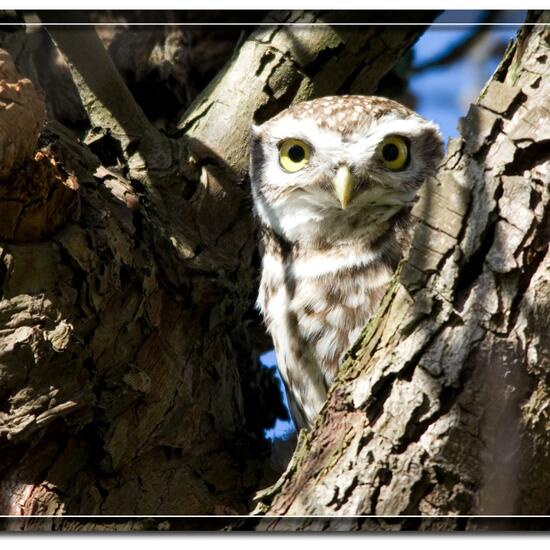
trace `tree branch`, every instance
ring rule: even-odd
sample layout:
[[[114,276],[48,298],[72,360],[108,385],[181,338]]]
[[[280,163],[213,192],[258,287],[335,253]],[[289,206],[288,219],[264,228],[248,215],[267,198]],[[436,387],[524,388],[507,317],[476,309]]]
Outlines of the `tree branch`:
[[[169,139],[156,129],[149,121],[129,91],[93,27],[75,28],[50,26],[46,25],[48,32],[67,60],[76,85],[93,127],[108,130],[120,143],[127,159],[131,177],[149,182],[164,178],[173,171],[174,157],[172,146]]]
[[[241,46],[226,67],[188,109],[179,126],[190,140],[214,157],[222,158],[233,171],[237,180],[242,180],[248,171],[248,149],[251,123],[261,123],[292,103],[328,94],[343,93],[369,94],[375,92],[379,81],[398,61],[425,29],[425,27],[391,27],[391,19],[386,27],[361,27],[360,31],[355,27],[321,26],[308,26],[308,23],[338,22],[343,15],[330,12],[321,14],[297,12],[274,12],[265,20],[273,22],[273,26],[258,28]],[[419,23],[432,21],[438,14],[434,12],[415,12],[415,17]],[[362,16],[368,21],[376,22],[377,17],[388,17],[387,13],[379,15],[370,12]],[[298,26],[285,26],[286,23],[304,23]]]

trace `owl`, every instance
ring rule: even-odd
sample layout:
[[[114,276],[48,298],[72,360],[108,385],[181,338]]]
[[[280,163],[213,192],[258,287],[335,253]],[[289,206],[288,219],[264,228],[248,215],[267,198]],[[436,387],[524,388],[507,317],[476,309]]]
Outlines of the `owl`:
[[[382,97],[350,95],[325,97],[295,104],[261,125],[252,127],[250,172],[254,209],[260,228],[263,258],[258,304],[273,340],[278,366],[287,391],[292,417],[297,428],[310,428],[322,405],[344,355],[376,310],[407,245],[411,226],[410,210],[419,187],[426,178],[434,174],[442,155],[442,140],[437,126],[397,102]]]

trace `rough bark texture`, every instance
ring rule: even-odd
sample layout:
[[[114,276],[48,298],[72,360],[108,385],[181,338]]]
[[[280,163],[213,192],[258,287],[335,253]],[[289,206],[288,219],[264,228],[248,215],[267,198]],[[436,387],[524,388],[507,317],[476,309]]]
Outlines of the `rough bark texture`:
[[[410,46],[422,28],[337,29],[329,27],[283,27],[274,25],[255,32],[241,46],[223,72],[197,100],[180,125],[180,137],[169,140],[146,120],[109,63],[94,32],[89,29],[50,30],[66,56],[89,117],[101,133],[84,142],[103,140],[103,147],[88,148],[57,122],[50,120],[38,144],[78,182],[79,209],[57,232],[40,242],[0,243],[0,513],[5,514],[215,514],[248,513],[251,497],[261,482],[267,448],[262,429],[272,421],[264,408],[255,331],[259,325],[253,306],[256,296],[258,267],[246,175],[249,126],[253,120],[262,120],[296,100],[339,91],[373,92],[377,82]],[[7,528],[88,529],[94,526],[76,521],[41,523],[28,519]],[[281,20],[298,18],[297,14],[286,14]],[[114,528],[133,528],[132,522]]]
[[[30,80],[21,76],[17,71],[7,51],[0,51],[0,179],[4,179],[18,168],[31,157],[34,152],[45,118],[45,107],[43,97]]]
[[[76,179],[59,168],[53,155],[45,149],[37,152],[37,144],[45,119],[45,106],[43,97],[30,80],[21,76],[16,70],[14,64],[6,51],[0,50],[0,215],[0,239],[19,243],[40,240],[47,237],[65,222],[78,205],[78,185]]]
[[[461,138],[451,143],[438,176],[424,186],[413,213],[419,220],[408,259],[403,264],[377,315],[349,354],[313,432],[303,435],[290,467],[275,487],[263,494],[257,511],[272,515],[299,516],[434,514],[548,514],[550,510],[550,440],[548,436],[550,392],[550,343],[547,332],[550,315],[550,74],[550,28],[525,26],[479,98],[461,122]],[[292,529],[335,528],[331,520],[295,519]],[[271,530],[289,528],[283,520],[265,518],[257,528]],[[346,529],[373,529],[373,521],[360,518],[348,521]],[[447,522],[445,529],[474,528],[479,522],[464,519]],[[416,527],[430,528],[434,520],[415,521]],[[547,12],[534,21],[549,24]],[[389,529],[408,524],[386,524]]]

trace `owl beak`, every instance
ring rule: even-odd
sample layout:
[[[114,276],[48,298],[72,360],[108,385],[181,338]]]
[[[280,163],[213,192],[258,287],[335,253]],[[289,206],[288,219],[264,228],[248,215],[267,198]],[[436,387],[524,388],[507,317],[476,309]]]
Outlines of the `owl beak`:
[[[341,165],[338,170],[332,182],[334,187],[335,193],[343,209],[345,209],[349,203],[354,185],[354,179],[347,165]]]

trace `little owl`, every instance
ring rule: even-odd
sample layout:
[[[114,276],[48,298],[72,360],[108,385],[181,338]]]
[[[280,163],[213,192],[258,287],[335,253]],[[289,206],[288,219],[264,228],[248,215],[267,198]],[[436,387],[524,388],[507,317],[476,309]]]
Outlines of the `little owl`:
[[[287,390],[292,416],[297,428],[310,428],[323,403],[343,356],[375,312],[406,247],[410,230],[410,207],[422,182],[434,173],[442,155],[442,141],[437,126],[397,102],[379,97],[353,96],[333,96],[300,103],[292,106],[253,130],[251,149],[251,179],[255,211],[260,223],[263,245],[262,274],[258,302],[274,344],[278,366]]]

